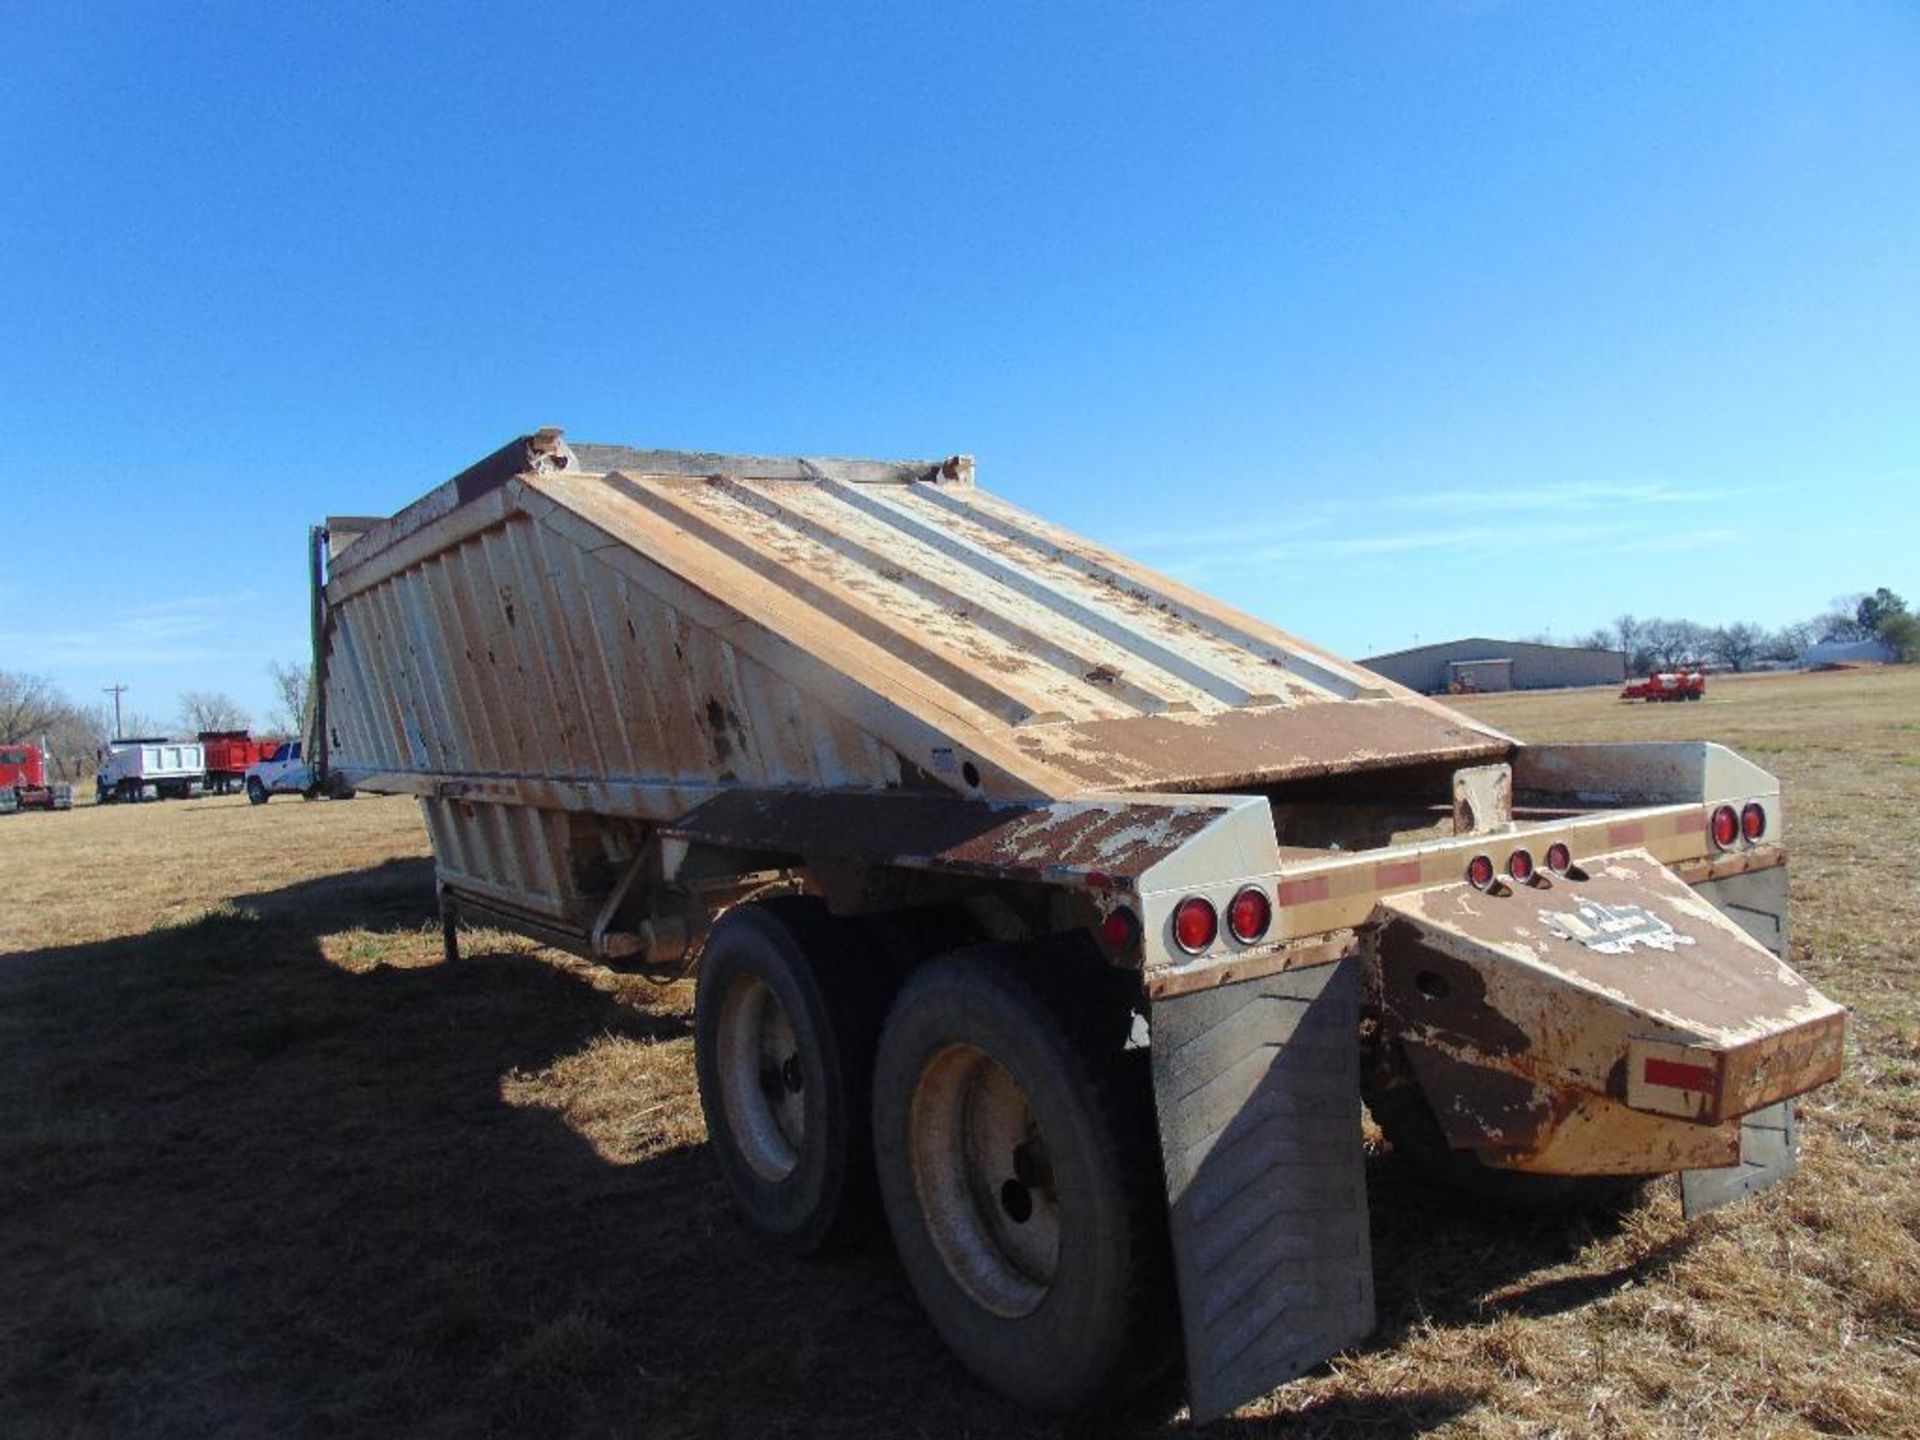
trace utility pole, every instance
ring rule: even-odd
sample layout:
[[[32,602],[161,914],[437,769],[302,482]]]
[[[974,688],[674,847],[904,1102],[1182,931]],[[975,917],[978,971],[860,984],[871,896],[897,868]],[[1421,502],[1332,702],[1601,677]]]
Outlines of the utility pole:
[[[104,693],[112,693],[114,700],[115,725],[113,738],[117,740],[123,738],[122,733],[121,707],[120,696],[130,688],[123,684],[117,684],[102,688]]]

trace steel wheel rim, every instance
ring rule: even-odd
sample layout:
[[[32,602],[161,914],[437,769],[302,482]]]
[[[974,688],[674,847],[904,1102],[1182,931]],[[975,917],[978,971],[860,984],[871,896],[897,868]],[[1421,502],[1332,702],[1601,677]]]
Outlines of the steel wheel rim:
[[[1012,1320],[1033,1313],[1045,1299],[1057,1274],[1061,1232],[1058,1194],[1048,1152],[1028,1098],[1007,1070],[984,1051],[967,1044],[952,1044],[935,1055],[923,1070],[912,1097],[908,1146],[916,1190],[928,1235],[953,1280],[984,1310]]]
[[[741,1155],[757,1176],[772,1182],[784,1181],[797,1168],[806,1130],[805,1075],[793,1026],[784,1006],[772,988],[757,976],[740,976],[727,988],[717,1026],[721,1097],[730,1132]]]

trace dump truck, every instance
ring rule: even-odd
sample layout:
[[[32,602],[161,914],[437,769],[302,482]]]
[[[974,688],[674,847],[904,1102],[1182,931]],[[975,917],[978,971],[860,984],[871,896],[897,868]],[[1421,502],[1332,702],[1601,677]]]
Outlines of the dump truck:
[[[693,1057],[713,1154],[745,1224],[795,1250],[820,1249],[882,1219],[929,1321],[966,1366],[1017,1402],[1054,1413],[1104,1405],[1180,1358],[1195,1420],[1223,1415],[1364,1338],[1375,1325],[1362,1112],[1440,1183],[1543,1200],[1675,1173],[1690,1215],[1758,1190],[1794,1170],[1794,1099],[1839,1073],[1846,1013],[1789,968],[1783,796],[1774,776],[1715,743],[1524,744],[979,489],[969,457],[917,462],[760,458],[572,443],[545,429],[512,442],[389,518],[337,518],[313,528],[314,783],[417,796],[431,837],[449,957],[465,921],[508,928],[610,965],[696,978]]]
[[[96,804],[190,798],[201,792],[206,768],[204,747],[198,742],[173,741],[164,737],[124,737],[113,739],[101,753],[95,786]]]
[[[207,794],[224,794],[239,791],[244,787],[248,771],[285,743],[279,740],[254,738],[246,728],[225,730],[201,730],[196,737],[202,748],[204,763],[202,787]]]

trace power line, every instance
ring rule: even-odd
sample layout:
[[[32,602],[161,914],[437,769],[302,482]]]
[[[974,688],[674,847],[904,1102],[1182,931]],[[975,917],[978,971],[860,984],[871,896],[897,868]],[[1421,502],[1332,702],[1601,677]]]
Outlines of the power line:
[[[120,696],[131,688],[123,684],[117,684],[102,688],[104,693],[111,693],[114,698],[114,713],[115,717],[114,738],[117,740],[123,737]]]

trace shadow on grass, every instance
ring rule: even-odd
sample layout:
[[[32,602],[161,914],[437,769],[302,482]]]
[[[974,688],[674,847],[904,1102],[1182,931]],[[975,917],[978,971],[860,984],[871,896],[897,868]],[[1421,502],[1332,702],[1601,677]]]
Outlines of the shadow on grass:
[[[625,1004],[534,955],[472,952],[458,964],[345,971],[324,958],[323,937],[351,928],[424,939],[436,926],[430,861],[404,861],[243,898],[198,923],[139,937],[0,957],[0,1407],[9,1436],[346,1436],[1146,1434],[1178,1430],[1174,1383],[1099,1421],[1049,1426],[985,1393],[952,1362],[920,1314],[882,1236],[833,1256],[798,1261],[761,1246],[734,1218],[708,1157],[686,1148],[625,1165],[606,1161],[553,1113],[504,1103],[502,1077],[576,1053],[602,1036],[684,1044],[686,1014]],[[1587,1232],[1549,1221],[1516,1235],[1511,1222],[1448,1209],[1388,1171],[1373,1177],[1384,1341],[1422,1315],[1484,1318],[1477,1301],[1506,1280],[1567,1258]],[[1477,1392],[1444,1388],[1327,1401],[1298,1416],[1223,1424],[1220,1434],[1418,1436],[1475,1406]],[[1532,1304],[1578,1303],[1586,1294],[1541,1292]]]

